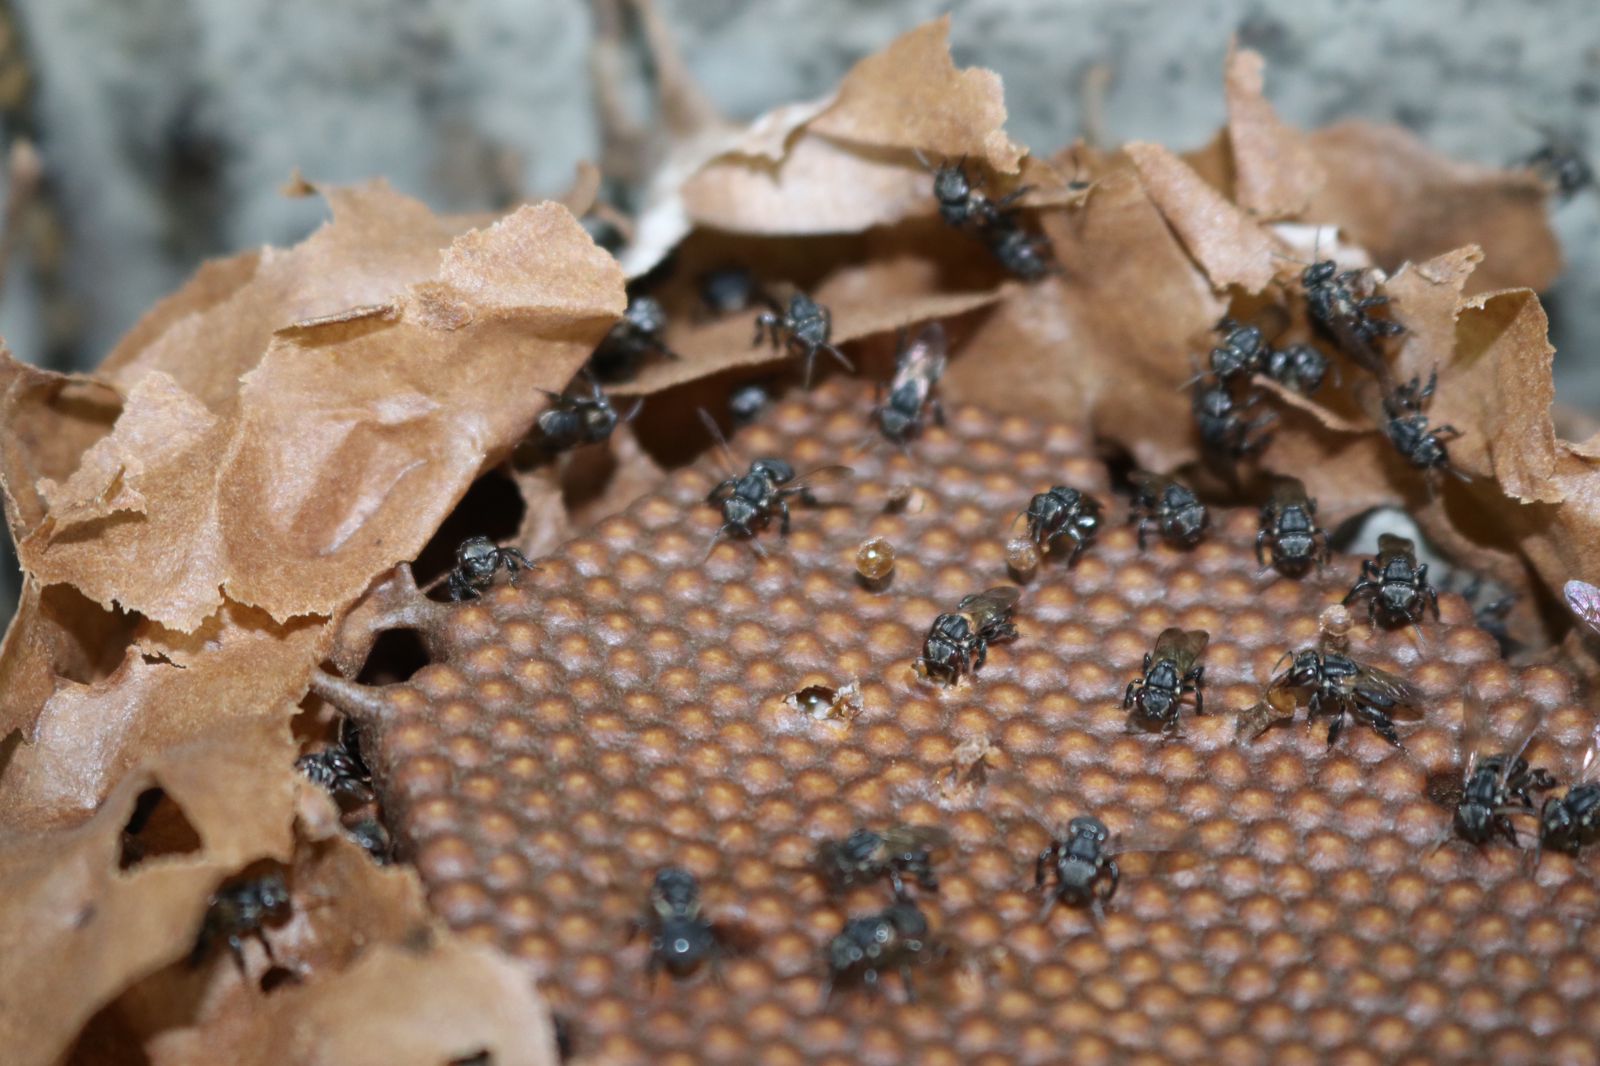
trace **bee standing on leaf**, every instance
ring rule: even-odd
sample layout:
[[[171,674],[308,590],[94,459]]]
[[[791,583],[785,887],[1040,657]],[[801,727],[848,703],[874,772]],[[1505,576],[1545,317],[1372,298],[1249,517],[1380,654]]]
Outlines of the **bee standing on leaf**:
[[[1410,624],[1420,633],[1420,622],[1427,606],[1431,606],[1435,619],[1439,617],[1437,592],[1427,580],[1428,566],[1417,562],[1414,543],[1409,539],[1390,534],[1379,536],[1377,558],[1362,562],[1362,576],[1341,601],[1345,606],[1359,596],[1368,595],[1369,622],[1375,627],[1380,617],[1388,625]]]
[[[1023,185],[1000,199],[991,199],[980,191],[981,181],[967,178],[964,160],[953,164],[946,163],[934,169],[933,191],[942,218],[948,225],[975,233],[1007,271],[1024,280],[1034,280],[1054,270],[1048,239],[1024,227],[1015,203],[1031,189]],[[926,167],[929,162],[918,152],[918,157]]]
[[[1222,343],[1212,348],[1209,358],[1210,372],[1219,382],[1229,383],[1246,379],[1264,369],[1268,351],[1262,330],[1258,326],[1241,324],[1230,318],[1223,318],[1214,329],[1224,337]]]
[[[1196,714],[1203,714],[1203,665],[1195,665],[1209,642],[1209,633],[1203,630],[1187,631],[1171,626],[1159,633],[1153,652],[1144,655],[1142,676],[1129,682],[1123,703],[1124,708],[1134,708],[1132,719],[1145,728],[1153,727],[1171,736],[1178,731],[1180,705],[1185,696],[1193,696]]]
[[[948,844],[948,833],[935,827],[898,825],[879,832],[860,827],[843,840],[829,840],[819,846],[814,862],[836,892],[886,876],[897,899],[907,899],[905,879],[910,877],[924,890],[935,891],[939,885],[933,867],[933,854]]]
[[[1387,376],[1387,366],[1378,347],[1382,340],[1405,332],[1404,326],[1391,320],[1374,316],[1370,311],[1389,302],[1389,296],[1379,294],[1363,296],[1358,288],[1368,278],[1368,272],[1361,270],[1339,271],[1334,260],[1324,260],[1307,265],[1301,275],[1308,312],[1314,326],[1336,344],[1352,360],[1384,381]]]
[[[359,806],[373,801],[375,797],[371,784],[371,774],[360,754],[359,743],[353,722],[348,717],[340,719],[339,742],[320,751],[300,756],[294,765],[313,783],[330,793],[341,806]]]
[[[936,322],[922,327],[908,344],[902,333],[895,374],[890,384],[886,401],[881,398],[873,413],[885,437],[898,444],[903,444],[922,430],[929,411],[937,424],[944,425],[944,409],[933,392],[947,365],[947,342],[944,328]]]
[[[1463,724],[1459,750],[1462,764],[1461,795],[1454,809],[1451,828],[1434,847],[1435,851],[1454,837],[1480,847],[1499,835],[1516,848],[1520,842],[1511,816],[1519,814],[1533,816],[1537,813],[1531,793],[1555,788],[1557,782],[1545,769],[1530,767],[1523,754],[1540,724],[1537,711],[1527,712],[1513,742],[1497,753],[1489,754],[1487,712],[1482,696],[1469,684],[1464,699]]]
[[[1303,574],[1314,561],[1319,567],[1326,561],[1329,551],[1325,532],[1316,524],[1317,502],[1308,496],[1301,480],[1290,477],[1274,477],[1270,500],[1261,508],[1260,527],[1256,540],[1256,553],[1260,564],[1266,566],[1264,548],[1270,549],[1273,566],[1288,574]]]
[[[1058,539],[1064,537],[1073,543],[1067,559],[1069,565],[1075,561],[1084,548],[1094,540],[1102,523],[1102,506],[1096,499],[1072,487],[1058,485],[1045,492],[1034,495],[1025,511],[1011,525],[1026,520],[1028,540],[1041,551],[1049,551]]]
[[[1286,653],[1280,661],[1289,660],[1290,664],[1272,677],[1265,694],[1265,702],[1276,709],[1296,692],[1307,694],[1308,722],[1323,717],[1331,718],[1327,739],[1330,745],[1335,742],[1349,719],[1365,723],[1392,745],[1403,750],[1391,713],[1402,708],[1414,709],[1420,707],[1421,695],[1406,682],[1386,672],[1359,662],[1345,655],[1308,648]]]
[[[591,388],[591,396],[583,397],[541,390],[553,401],[539,416],[537,422],[543,445],[549,452],[559,452],[585,444],[599,443],[609,438],[618,424],[631,421],[640,411],[643,401],[637,399],[626,414],[619,415],[597,381],[585,370],[583,374]]]
[[[610,383],[627,380],[636,374],[641,363],[652,354],[675,361],[680,357],[665,344],[664,336],[667,322],[665,310],[653,297],[638,296],[630,299],[622,318],[613,327],[590,358],[588,366],[595,378]]]
[[[720,507],[724,520],[711,545],[726,534],[748,539],[758,555],[765,555],[765,550],[751,538],[775,516],[779,517],[780,533],[786,535],[790,528],[789,497],[812,506],[818,503],[810,490],[822,483],[850,475],[853,470],[844,466],[825,466],[797,476],[790,463],[774,458],[761,458],[752,462],[747,474],[736,474],[730,449],[715,422],[703,408],[699,416],[718,445],[728,476],[708,493],[707,503]]]
[[[1330,369],[1329,360],[1324,354],[1309,344],[1296,344],[1279,349],[1272,349],[1267,356],[1264,372],[1271,379],[1286,388],[1301,395],[1310,396],[1319,389]]]
[[[1396,387],[1382,398],[1383,429],[1396,449],[1407,462],[1430,475],[1441,469],[1464,481],[1470,480],[1467,475],[1450,464],[1447,443],[1460,437],[1462,433],[1451,425],[1432,426],[1423,411],[1436,388],[1437,371],[1432,373],[1425,386],[1415,377],[1405,384]]]
[[[652,980],[661,968],[674,977],[684,977],[709,958],[715,963],[724,951],[715,927],[701,915],[700,887],[693,874],[681,868],[667,867],[657,873],[651,886],[646,919],[635,922],[634,933],[645,929],[651,933],[647,973]]]
[[[492,583],[495,575],[502,566],[507,570],[509,583],[514,586],[519,568],[537,569],[520,550],[512,547],[498,547],[486,537],[478,536],[463,541],[457,550],[457,565],[448,576],[448,593],[453,602],[478,598]]]
[[[926,638],[922,656],[916,660],[915,668],[919,676],[948,686],[958,682],[963,673],[975,672],[984,665],[988,643],[1017,637],[1018,632],[1010,619],[1021,592],[1012,586],[1000,586],[966,597],[958,604],[955,612],[942,614],[935,619]]]
[[[854,364],[831,342],[831,313],[804,293],[796,292],[790,297],[787,312],[767,311],[757,316],[753,346],[761,344],[765,337],[776,350],[780,344],[804,360],[804,383],[809,389],[816,357],[819,352],[826,352],[847,370],[854,370]]]
[[[269,959],[276,960],[264,931],[266,926],[278,923],[287,916],[290,906],[289,890],[281,872],[273,871],[260,876],[234,881],[221,887],[211,896],[204,920],[189,960],[190,967],[199,966],[218,939],[225,941],[242,973],[245,967],[243,951],[244,937],[254,936],[262,945]]]
[[[1210,521],[1207,510],[1192,490],[1172,478],[1159,474],[1137,471],[1130,475],[1136,489],[1130,512],[1130,522],[1137,523],[1138,543],[1141,549],[1145,549],[1148,529],[1153,525],[1169,543],[1179,547],[1192,547],[1200,541]]]
[[[1248,416],[1260,399],[1260,393],[1253,389],[1244,390],[1243,400],[1237,399],[1227,382],[1203,377],[1194,387],[1191,406],[1202,448],[1209,456],[1237,462],[1263,450],[1272,438],[1268,428],[1278,419],[1276,413],[1270,410],[1252,418]]]
[[[892,968],[898,970],[907,1003],[916,1000],[911,978],[911,964],[928,962],[936,953],[927,919],[915,905],[903,900],[871,915],[849,919],[841,932],[830,941],[826,953],[828,972],[824,985],[824,1003],[831,999],[833,987],[840,978],[858,975],[863,984],[873,993],[878,990],[883,972]]]

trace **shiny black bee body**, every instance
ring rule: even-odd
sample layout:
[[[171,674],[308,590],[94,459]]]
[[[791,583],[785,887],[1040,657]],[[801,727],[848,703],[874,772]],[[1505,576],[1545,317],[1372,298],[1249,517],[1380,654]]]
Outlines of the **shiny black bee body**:
[[[568,393],[555,393],[543,390],[552,400],[551,406],[539,415],[537,424],[542,444],[547,451],[558,452],[585,444],[598,443],[608,439],[619,423],[631,421],[641,409],[642,400],[637,400],[626,414],[619,414],[596,380],[590,377],[591,394],[586,398]]]
[[[394,845],[390,832],[375,818],[365,818],[348,827],[347,832],[350,838],[361,847],[380,865],[386,865],[393,859]]]
[[[1051,245],[1044,235],[1030,231],[1018,222],[1013,221],[1007,224],[993,226],[981,232],[982,239],[994,257],[1007,272],[1023,280],[1036,280],[1056,271]]]
[[[717,267],[701,275],[699,279],[699,290],[702,306],[713,315],[728,315],[745,311],[753,305],[758,295],[758,286],[754,275],[745,267],[734,265]]]
[[[1564,795],[1547,797],[1540,811],[1539,820],[1539,849],[1556,851],[1575,856],[1584,848],[1600,842],[1600,781],[1594,780],[1600,772],[1600,758],[1595,758],[1591,750],[1589,761],[1580,780],[1571,785]]]
[[[1428,566],[1417,562],[1414,543],[1409,539],[1390,534],[1381,534],[1376,559],[1362,561],[1362,576],[1341,601],[1346,605],[1359,596],[1368,595],[1369,619],[1375,626],[1380,619],[1386,624],[1418,626],[1427,607],[1431,606],[1435,619],[1439,617],[1437,592],[1427,579]]]
[[[933,392],[947,365],[947,340],[942,325],[931,323],[921,328],[909,343],[902,341],[894,376],[889,386],[887,397],[875,407],[874,414],[885,437],[901,445],[922,430],[928,412],[940,426],[944,421],[943,407]]]
[[[922,654],[914,665],[921,676],[949,686],[958,682],[963,673],[974,672],[984,665],[988,643],[1016,637],[1018,633],[1010,618],[1021,592],[1014,587],[1000,586],[963,598],[953,613],[940,614],[929,629]]]
[[[1210,372],[1220,382],[1231,383],[1248,378],[1264,369],[1268,351],[1262,330],[1258,326],[1241,324],[1229,318],[1224,318],[1216,327],[1217,332],[1223,335],[1222,343],[1212,348],[1209,357]]]
[[[948,834],[938,828],[900,825],[881,831],[859,828],[843,839],[826,841],[818,848],[815,863],[832,888],[837,891],[887,877],[897,900],[907,898],[905,881],[912,878],[923,890],[936,891],[939,884],[933,866],[933,855],[948,842]]]
[[[831,940],[826,950],[828,973],[824,987],[824,1001],[830,999],[834,985],[842,978],[858,977],[870,991],[877,992],[884,971],[898,969],[907,1002],[915,1001],[915,994],[911,979],[911,964],[927,962],[936,954],[926,917],[910,902],[902,900],[876,913],[848,920],[840,933]]]
[[[1387,370],[1377,346],[1383,339],[1403,333],[1405,328],[1399,323],[1372,315],[1371,310],[1387,303],[1389,298],[1384,295],[1360,296],[1357,287],[1366,272],[1359,270],[1339,272],[1334,260],[1315,262],[1303,270],[1301,280],[1306,296],[1308,313],[1315,327],[1335,343],[1354,361],[1381,378]]]
[[[1159,634],[1153,651],[1144,655],[1142,676],[1129,681],[1122,706],[1134,710],[1132,718],[1138,725],[1171,734],[1177,732],[1181,702],[1187,696],[1193,696],[1196,713],[1203,713],[1203,686],[1204,666],[1196,664],[1209,640],[1209,634],[1204,630],[1187,631],[1171,626]]]
[[[1327,740],[1330,745],[1335,742],[1349,719],[1365,723],[1393,746],[1402,747],[1392,715],[1396,709],[1419,707],[1421,697],[1407,682],[1341,654],[1309,648],[1285,654],[1290,664],[1270,680],[1267,694],[1297,691],[1307,694],[1308,717],[1313,721],[1321,717],[1331,718]]]
[[[495,575],[502,566],[507,570],[510,583],[514,585],[519,568],[537,569],[520,550],[510,547],[498,547],[486,537],[479,536],[467,539],[457,548],[457,565],[449,574],[447,586],[450,599],[454,602],[478,598],[492,583]]]
[[[728,411],[735,425],[746,425],[756,420],[772,402],[772,397],[767,387],[759,382],[745,384],[737,388],[730,394],[728,402]]]
[[[339,743],[317,752],[303,755],[296,760],[296,767],[315,784],[329,792],[342,808],[358,806],[374,801],[375,796],[371,783],[371,773],[361,756],[354,726],[350,719],[344,717],[341,721]]]
[[[1033,496],[1026,511],[1018,517],[1018,521],[1026,520],[1029,540],[1041,550],[1049,550],[1059,538],[1065,537],[1073,543],[1067,561],[1075,561],[1084,548],[1094,540],[1102,524],[1102,507],[1098,500],[1072,487],[1057,485],[1048,491]]]
[[[1030,190],[1026,187],[1019,188],[997,200],[992,200],[980,191],[981,183],[969,178],[961,161],[953,164],[947,163],[935,169],[933,183],[934,194],[942,219],[951,227],[980,229],[1004,223],[1015,209],[1011,206]]]
[[[1250,418],[1250,413],[1260,398],[1257,390],[1245,390],[1242,399],[1236,397],[1232,388],[1224,381],[1207,376],[1197,383],[1193,389],[1191,407],[1203,450],[1210,455],[1234,461],[1243,459],[1264,449],[1271,439],[1269,428],[1276,420],[1276,414],[1270,410]]]
[[[1191,547],[1200,541],[1209,523],[1208,511],[1192,490],[1168,476],[1136,471],[1131,475],[1136,491],[1130,510],[1130,521],[1138,523],[1138,544],[1142,550],[1146,545],[1148,529],[1153,525],[1169,543],[1182,547]]]
[[[708,958],[715,962],[723,952],[722,942],[714,926],[703,917],[698,880],[689,872],[681,868],[667,866],[656,874],[650,891],[646,919],[635,924],[635,930],[644,929],[651,934],[647,972],[652,977],[664,967],[674,978],[687,975]]]
[[[651,355],[672,359],[680,357],[665,344],[664,335],[667,323],[666,313],[660,302],[648,296],[637,296],[630,299],[623,316],[614,326],[590,358],[588,367],[596,379],[609,383],[624,381],[634,376],[642,362]]]
[[[1512,816],[1537,814],[1531,793],[1555,788],[1557,781],[1544,769],[1531,767],[1523,755],[1537,729],[1540,717],[1536,711],[1526,714],[1517,739],[1502,751],[1489,750],[1486,705],[1475,689],[1469,684],[1464,703],[1461,743],[1462,761],[1461,793],[1453,810],[1452,831],[1455,837],[1480,848],[1498,835],[1516,847],[1520,843]]]
[[[1264,369],[1265,374],[1274,381],[1296,393],[1309,396],[1318,390],[1329,372],[1330,364],[1327,356],[1310,344],[1296,344],[1281,348],[1274,348],[1268,354]]]
[[[1385,432],[1400,455],[1413,466],[1429,473],[1442,469],[1465,481],[1467,476],[1449,464],[1448,443],[1462,435],[1453,425],[1433,426],[1424,412],[1427,402],[1435,391],[1437,374],[1433,372],[1424,386],[1417,377],[1397,387],[1383,397],[1382,402]]]
[[[1314,563],[1321,567],[1328,555],[1327,534],[1316,524],[1317,502],[1308,496],[1302,482],[1290,477],[1274,478],[1270,499],[1261,509],[1259,530],[1256,540],[1257,561],[1265,565],[1265,550],[1270,550],[1273,566],[1286,573],[1295,574],[1303,573]]]
[[[818,502],[810,490],[819,484],[849,475],[852,469],[842,466],[827,466],[797,476],[792,466],[782,459],[757,458],[743,475],[734,472],[732,456],[718,426],[705,410],[700,409],[700,418],[718,445],[728,476],[707,494],[707,503],[720,507],[724,522],[716,534],[717,540],[726,535],[751,539],[777,516],[781,533],[786,535],[790,528],[789,500],[793,498],[811,506]],[[759,544],[751,540],[752,547],[760,554],[766,554]]]
[[[1059,904],[1074,908],[1089,908],[1097,921],[1103,918],[1104,906],[1115,896],[1121,877],[1115,855],[1139,852],[1173,852],[1182,844],[1180,837],[1146,827],[1127,833],[1112,834],[1103,822],[1093,816],[1077,816],[1069,822],[1065,833],[1051,842],[1037,857],[1035,865],[1035,887],[1042,890],[1053,876],[1039,919],[1044,922]]]
[[[757,317],[753,345],[758,345],[766,338],[774,349],[782,345],[804,361],[804,378],[809,387],[815,361],[819,352],[826,352],[847,370],[854,370],[854,364],[831,342],[831,313],[804,293],[795,292],[790,298],[786,312],[780,313],[774,311],[764,312]]]
[[[206,914],[189,961],[191,967],[198,966],[218,940],[226,942],[241,972],[244,968],[243,944],[246,937],[254,935],[261,943],[269,959],[275,959],[271,946],[264,933],[265,928],[287,917],[290,906],[289,890],[282,874],[273,871],[260,876],[235,881],[221,887],[211,896]]]

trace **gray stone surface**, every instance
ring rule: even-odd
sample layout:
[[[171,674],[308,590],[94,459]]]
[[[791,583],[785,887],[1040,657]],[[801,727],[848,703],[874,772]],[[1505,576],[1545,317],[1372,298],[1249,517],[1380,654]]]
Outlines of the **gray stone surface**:
[[[597,153],[587,59],[591,13],[575,0],[13,0],[38,81],[32,116],[70,233],[64,285],[75,312],[72,344],[46,344],[35,286],[16,271],[0,305],[0,331],[23,358],[64,366],[91,366],[152,301],[181,282],[201,258],[264,242],[291,243],[321,218],[316,202],[285,200],[276,191],[295,167],[321,180],[344,181],[379,174],[441,209],[489,208],[524,193],[563,188],[576,161]],[[738,116],[827,91],[850,64],[921,20],[952,10],[957,61],[990,66],[1005,77],[1012,133],[1039,149],[1052,149],[1080,132],[1083,75],[1096,63],[1111,70],[1102,123],[1108,140],[1150,139],[1181,147],[1203,143],[1223,118],[1219,76],[1229,34],[1266,54],[1269,95],[1289,120],[1309,126],[1351,116],[1402,122],[1446,152],[1489,163],[1524,155],[1540,143],[1528,116],[1600,150],[1600,6],[1593,0],[1300,0],[1275,4],[1226,0],[661,0],[689,61],[718,105]],[[1570,265],[1551,295],[1561,398],[1600,407],[1600,197],[1590,192],[1557,214]]]

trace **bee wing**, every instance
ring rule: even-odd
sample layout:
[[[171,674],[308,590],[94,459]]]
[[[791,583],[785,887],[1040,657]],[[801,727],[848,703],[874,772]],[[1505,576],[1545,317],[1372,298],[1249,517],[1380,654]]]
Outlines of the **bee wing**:
[[[1584,754],[1577,777],[1576,784],[1586,784],[1600,779],[1600,723],[1597,723]]]
[[[1359,686],[1381,694],[1398,704],[1410,707],[1420,706],[1421,696],[1417,689],[1404,680],[1375,667],[1358,664],[1360,673],[1358,679]]]
[[[1020,597],[1020,589],[1014,586],[999,586],[965,597],[958,605],[958,611],[980,616],[1008,613]]]
[[[1476,686],[1469,682],[1463,696],[1463,723],[1459,742],[1463,783],[1472,777],[1477,763],[1485,753],[1483,749],[1487,735],[1487,712],[1486,703]]]
[[[1125,830],[1113,833],[1104,849],[1106,854],[1111,855],[1139,852],[1146,853],[1172,853],[1192,849],[1197,835],[1192,828],[1171,829],[1149,824],[1137,824]]]
[[[938,827],[930,826],[896,825],[882,832],[882,837],[887,847],[892,851],[907,851],[921,849],[932,851],[946,846],[951,839],[948,831]]]
[[[1201,655],[1209,642],[1209,633],[1203,630],[1187,631],[1177,627],[1172,627],[1165,630],[1158,636],[1155,648],[1155,657],[1159,659],[1164,657],[1173,659],[1182,672],[1186,672]]]
[[[901,365],[908,368],[914,366],[922,367],[924,375],[931,380],[937,380],[942,374],[947,362],[948,342],[943,326],[937,322],[931,322],[922,326],[902,353]]]
[[[733,477],[737,476],[737,465],[727,441],[715,420],[704,407],[698,407],[697,411],[699,418],[711,436],[718,450],[719,456],[729,476]]]
[[[1415,555],[1415,545],[1412,540],[1395,534],[1385,533],[1378,537],[1378,554],[1404,554]]]
[[[1279,475],[1273,478],[1270,499],[1279,509],[1291,506],[1306,506],[1307,495],[1303,482],[1297,478]]]
[[[1579,580],[1569,580],[1564,586],[1563,590],[1565,598],[1571,610],[1595,632],[1600,632],[1600,589],[1593,585]]]
[[[1151,472],[1139,470],[1131,472],[1128,476],[1131,482],[1143,492],[1152,495],[1158,496],[1172,480],[1167,476]]]
[[[851,476],[854,472],[852,467],[841,465],[830,465],[811,470],[801,474],[780,488],[786,494],[807,490],[825,484],[833,483]]]

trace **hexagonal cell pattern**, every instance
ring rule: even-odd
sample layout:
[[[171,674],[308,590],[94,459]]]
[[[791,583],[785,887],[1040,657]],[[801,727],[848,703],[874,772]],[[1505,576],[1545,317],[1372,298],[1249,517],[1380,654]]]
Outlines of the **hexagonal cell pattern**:
[[[903,452],[882,442],[862,449],[870,400],[858,385],[833,384],[784,403],[733,442],[741,460],[778,455],[799,469],[848,462],[854,478],[818,491],[823,506],[796,505],[792,534],[761,533],[766,558],[737,540],[709,547],[721,516],[703,499],[722,474],[709,459],[543,560],[538,571],[453,610],[437,641],[446,653],[405,683],[378,690],[387,708],[369,743],[387,817],[447,923],[530,962],[572,1034],[576,1060],[597,1063],[1470,1062],[1600,1062],[1600,935],[1594,857],[1546,856],[1538,871],[1508,846],[1431,848],[1450,823],[1424,786],[1453,768],[1467,680],[1488,696],[1495,734],[1508,738],[1526,712],[1544,716],[1531,756],[1565,777],[1575,768],[1593,718],[1558,668],[1508,668],[1459,596],[1442,596],[1443,619],[1415,634],[1353,627],[1350,654],[1409,679],[1426,697],[1422,722],[1404,724],[1405,752],[1354,724],[1332,749],[1298,717],[1249,743],[1235,742],[1234,713],[1253,703],[1284,650],[1316,641],[1319,613],[1348,590],[1359,561],[1346,555],[1299,581],[1259,570],[1254,511],[1223,512],[1198,548],[1140,550],[1080,432],[964,407]],[[847,918],[890,902],[882,883],[832,897],[808,864],[819,840],[904,821],[948,830],[939,891],[921,897],[945,954],[916,973],[913,1004],[890,975],[882,997],[844,986],[825,1002],[823,948]],[[1026,585],[1016,615],[1021,639],[993,646],[985,667],[954,688],[933,687],[911,669],[929,624],[966,594],[1010,581],[1004,545],[1030,495],[1063,482],[1108,502],[1108,528],[1071,568],[1049,556]],[[1073,815],[1095,813],[1116,831],[1151,825],[1181,837],[1175,854],[1123,857],[1122,887],[1100,924],[1033,891],[1033,858]],[[735,932],[742,949],[682,980],[645,978],[646,936],[630,936],[656,869],[684,865],[701,878],[707,916]],[[1186,713],[1177,739],[1128,732],[1121,696],[1159,632],[1168,625],[1206,629],[1206,717]],[[862,709],[855,718],[816,719],[783,702],[796,689],[859,681]],[[870,585],[856,573],[856,551],[872,536],[889,541],[897,559],[888,581]],[[983,774],[962,773],[956,752],[983,748]]]

